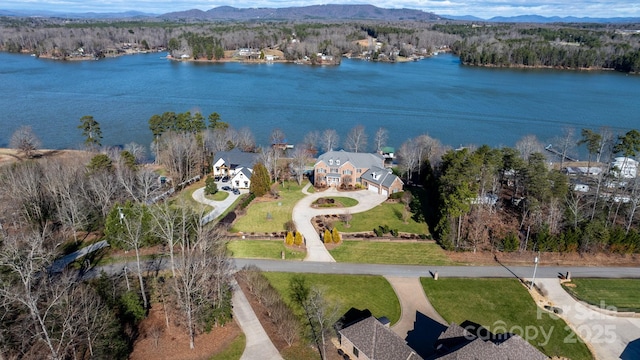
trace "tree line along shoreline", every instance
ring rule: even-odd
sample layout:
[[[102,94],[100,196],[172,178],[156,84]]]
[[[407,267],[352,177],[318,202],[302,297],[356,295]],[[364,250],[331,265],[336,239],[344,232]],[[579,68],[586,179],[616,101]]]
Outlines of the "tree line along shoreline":
[[[297,62],[312,64],[338,64],[342,56],[369,60],[390,62],[418,60],[447,50],[458,56],[463,64],[475,66],[566,69],[581,70],[612,70],[634,74],[640,72],[640,35],[635,31],[640,25],[636,24],[531,24],[448,21],[419,22],[415,21],[347,21],[328,23],[295,21],[247,22],[214,22],[194,23],[174,21],[125,21],[79,20],[48,18],[17,18],[1,17],[0,22],[0,50],[15,53],[28,53],[58,59],[89,59],[152,51],[168,51],[172,58],[196,61],[227,61],[231,60]],[[274,52],[279,55],[266,55],[265,52]]]

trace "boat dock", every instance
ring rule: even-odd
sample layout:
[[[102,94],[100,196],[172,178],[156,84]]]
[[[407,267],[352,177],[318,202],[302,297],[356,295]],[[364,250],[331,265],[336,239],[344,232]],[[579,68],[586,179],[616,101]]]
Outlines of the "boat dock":
[[[580,161],[579,160],[562,154],[562,153],[554,149],[553,150],[552,144],[550,144],[546,146],[545,149],[546,150],[556,155],[569,161],[576,162]]]

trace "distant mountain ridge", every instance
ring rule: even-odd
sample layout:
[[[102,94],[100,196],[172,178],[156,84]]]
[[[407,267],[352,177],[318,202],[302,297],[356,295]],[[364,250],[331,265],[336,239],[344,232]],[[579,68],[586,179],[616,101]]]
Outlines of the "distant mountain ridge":
[[[440,15],[446,19],[469,21],[499,22],[514,23],[632,23],[636,22],[640,23],[640,17],[625,17],[603,18],[581,17],[575,17],[571,16],[563,17],[556,16],[548,17],[537,15],[523,15],[507,17],[502,16],[498,16],[487,19],[484,19],[470,15],[459,16],[451,15]]]
[[[223,6],[204,11],[196,9],[185,11],[166,13],[158,17],[165,19],[221,20],[234,20],[238,21],[255,20],[304,20],[315,19],[322,20],[331,19],[386,20],[407,20],[430,21],[443,19],[434,13],[411,9],[389,9],[381,8],[371,5],[331,5],[315,5],[299,7],[275,8],[237,8],[229,6]]]

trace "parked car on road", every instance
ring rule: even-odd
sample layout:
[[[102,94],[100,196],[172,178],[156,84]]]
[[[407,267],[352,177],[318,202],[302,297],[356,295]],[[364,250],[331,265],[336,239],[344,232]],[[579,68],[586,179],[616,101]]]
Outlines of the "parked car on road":
[[[222,190],[226,191],[230,191],[232,189],[228,186],[224,186],[223,185]]]

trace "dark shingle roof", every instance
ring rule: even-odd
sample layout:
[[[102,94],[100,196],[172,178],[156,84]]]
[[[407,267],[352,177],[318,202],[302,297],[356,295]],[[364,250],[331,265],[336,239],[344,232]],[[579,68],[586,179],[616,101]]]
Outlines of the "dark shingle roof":
[[[450,360],[519,360],[523,359],[532,360],[539,360],[548,359],[548,357],[539,351],[525,340],[519,336],[514,334],[503,334],[497,335],[489,334],[492,339],[487,339],[475,336],[464,328],[454,323],[453,323],[439,336],[437,344],[442,345],[437,350],[441,355],[436,357],[437,359]],[[503,341],[496,341],[496,339],[503,339],[507,339]]]
[[[399,336],[379,322],[375,317],[371,316],[339,331],[341,335],[351,341],[359,351],[370,359],[383,360],[418,360],[422,358],[413,351]]]
[[[219,159],[223,159],[226,165],[231,168],[244,167],[252,168],[256,161],[258,155],[257,153],[243,152],[236,148],[229,151],[221,151],[216,154],[213,163],[214,165]]]
[[[343,149],[339,151],[329,151],[319,156],[316,164],[322,161],[331,166],[338,166],[346,164],[348,162],[352,163],[355,168],[370,168],[374,166],[382,166],[384,162],[384,158],[380,154],[366,153],[345,152]]]

